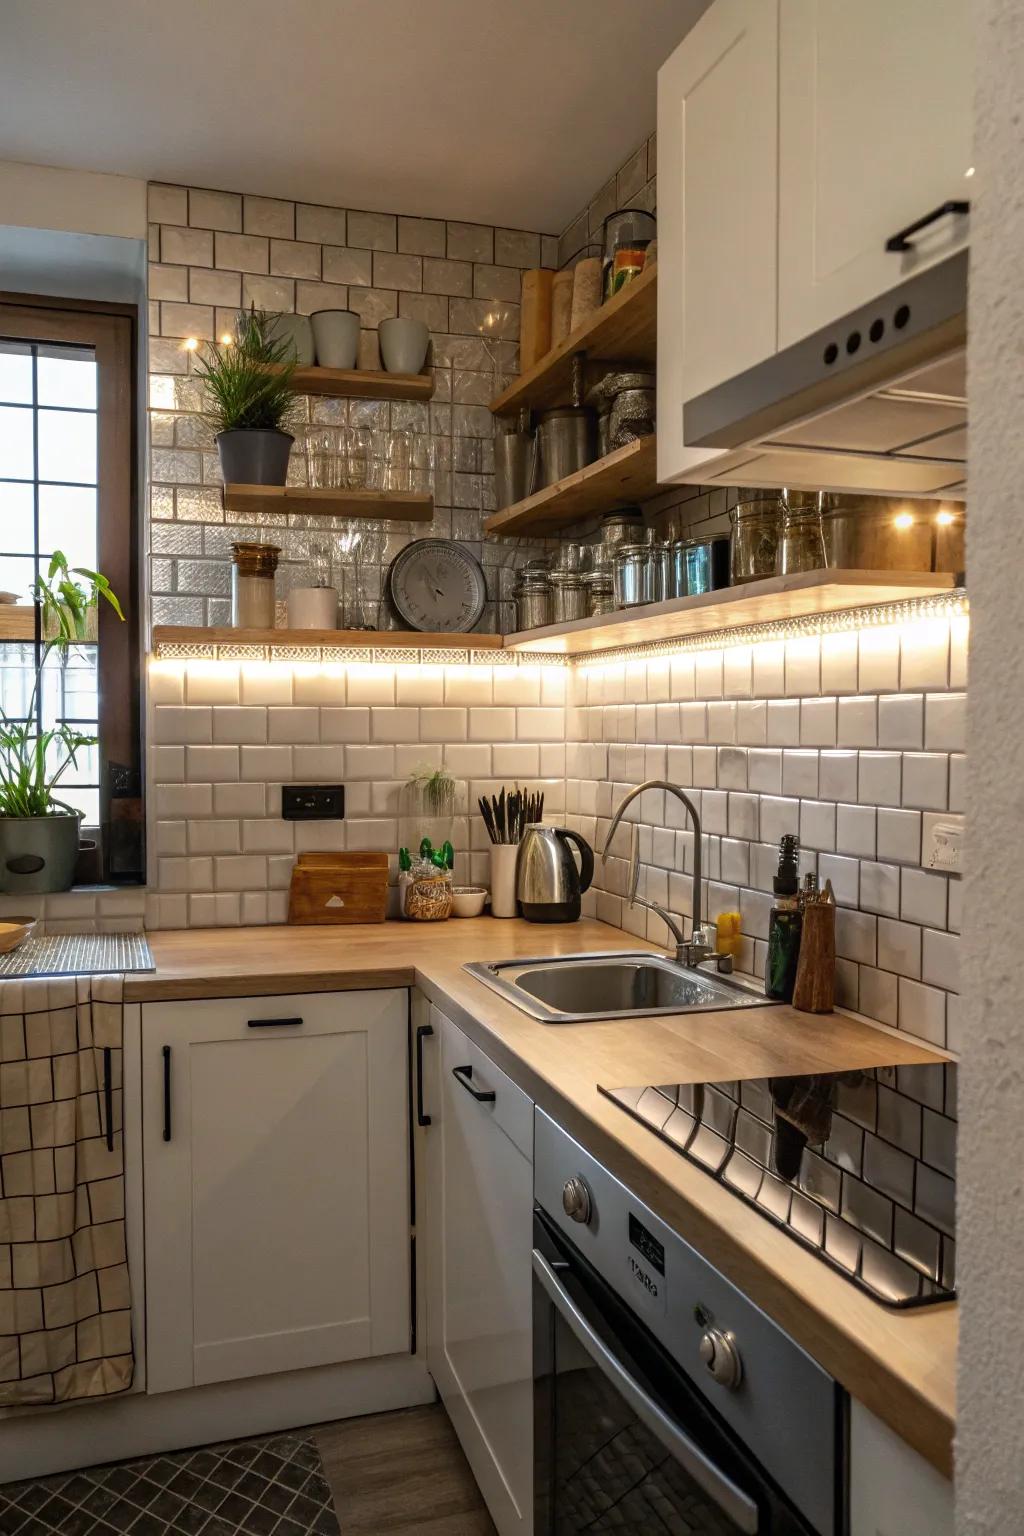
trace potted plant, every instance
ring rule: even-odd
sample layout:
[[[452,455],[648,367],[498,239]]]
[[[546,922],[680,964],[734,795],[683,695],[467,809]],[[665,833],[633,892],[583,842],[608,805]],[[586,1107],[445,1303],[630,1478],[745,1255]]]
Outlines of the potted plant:
[[[94,634],[95,611],[102,598],[123,622],[125,616],[105,576],[83,568],[69,568],[65,555],[55,550],[45,577],[38,577],[31,592],[40,612],[40,630],[44,641],[25,718],[10,718],[0,705],[0,891],[34,894],[67,890],[72,885],[79,848],[81,813],[56,798],[56,787],[82,749],[96,744],[98,739],[63,721],[46,728],[39,721],[45,668],[50,657],[55,654],[62,669],[67,667],[71,647]]]
[[[285,485],[293,435],[286,429],[296,407],[292,381],[296,366],[294,342],[275,333],[277,317],[254,307],[239,314],[234,338],[228,343],[210,343],[206,354],[196,359],[195,372],[205,386],[214,423],[223,479],[226,484]]]

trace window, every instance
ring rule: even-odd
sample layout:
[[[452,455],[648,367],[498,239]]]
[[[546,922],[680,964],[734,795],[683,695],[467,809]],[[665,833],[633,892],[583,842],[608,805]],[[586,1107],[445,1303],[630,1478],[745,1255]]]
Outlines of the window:
[[[61,779],[60,798],[84,813],[83,835],[96,842],[96,852],[79,873],[85,879],[133,881],[143,879],[143,830],[139,719],[135,464],[135,314],[129,308],[0,295],[0,701],[8,715],[24,719],[31,703],[34,666],[42,644],[30,587],[56,548],[73,564],[103,571],[120,597],[127,621],[122,625],[113,613],[99,612],[95,638],[74,648],[66,669],[52,655],[36,713],[43,726],[63,719],[100,738]]]

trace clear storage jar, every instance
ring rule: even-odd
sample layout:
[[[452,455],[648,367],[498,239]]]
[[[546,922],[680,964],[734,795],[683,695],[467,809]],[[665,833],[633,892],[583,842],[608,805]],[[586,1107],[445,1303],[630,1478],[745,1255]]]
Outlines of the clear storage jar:
[[[768,493],[751,491],[731,511],[730,577],[733,584],[741,584],[775,575],[782,521],[783,497],[777,492]]]
[[[823,569],[826,564],[821,507],[816,498],[809,504],[787,503],[783,510],[776,565],[777,574],[784,575]]]
[[[275,576],[280,550],[277,545],[237,542],[231,545],[233,560],[231,582],[232,626],[236,628],[271,629],[275,627]]]

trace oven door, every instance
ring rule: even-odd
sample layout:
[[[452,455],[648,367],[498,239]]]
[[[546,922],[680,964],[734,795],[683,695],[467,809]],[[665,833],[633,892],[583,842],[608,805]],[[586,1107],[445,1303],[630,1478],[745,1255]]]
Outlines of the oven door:
[[[534,1278],[535,1486],[535,1536],[613,1533],[627,1536],[816,1536],[810,1527],[769,1480],[642,1323],[538,1210],[535,1214]]]

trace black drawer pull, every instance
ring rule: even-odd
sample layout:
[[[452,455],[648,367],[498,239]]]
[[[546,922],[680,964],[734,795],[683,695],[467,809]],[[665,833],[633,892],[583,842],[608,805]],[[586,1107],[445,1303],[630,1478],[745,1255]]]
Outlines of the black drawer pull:
[[[162,1047],[163,1067],[163,1140],[168,1143],[171,1139],[171,1047],[166,1045]]]
[[[106,1125],[106,1144],[108,1151],[114,1151],[113,1104],[112,1062],[112,1048],[104,1046],[103,1051],[104,1081],[104,1109]]]
[[[432,1124],[432,1117],[424,1111],[423,1084],[423,1042],[425,1038],[433,1036],[434,1032],[432,1025],[428,1024],[417,1027],[416,1032],[416,1076],[417,1080],[416,1097],[417,1122],[419,1126],[424,1127]]]
[[[292,1027],[301,1026],[304,1022],[302,1017],[288,1017],[284,1018],[248,1019],[248,1028],[276,1027]]]
[[[492,1091],[480,1091],[473,1087],[470,1080],[473,1074],[473,1066],[453,1067],[453,1075],[468,1092],[479,1102],[496,1103],[496,1093]]]
[[[962,216],[968,214],[970,207],[969,200],[948,200],[932,211],[913,222],[886,240],[886,250],[890,252],[903,252],[913,249],[913,243],[911,237],[941,218],[950,215]]]

